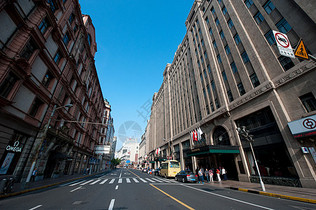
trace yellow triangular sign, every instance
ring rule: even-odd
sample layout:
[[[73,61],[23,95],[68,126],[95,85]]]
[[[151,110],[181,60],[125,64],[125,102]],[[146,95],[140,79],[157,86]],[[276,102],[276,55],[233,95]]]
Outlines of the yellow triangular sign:
[[[308,55],[302,39],[299,42],[298,46],[296,48],[294,53],[296,57],[303,59],[309,59],[309,56]]]

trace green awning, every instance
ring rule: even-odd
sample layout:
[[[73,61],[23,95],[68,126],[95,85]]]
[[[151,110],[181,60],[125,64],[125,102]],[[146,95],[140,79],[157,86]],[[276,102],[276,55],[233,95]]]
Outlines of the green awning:
[[[188,156],[196,156],[206,154],[212,154],[210,153],[217,154],[238,154],[240,153],[239,148],[238,146],[219,145],[210,145],[212,146],[208,146],[200,148],[193,149],[192,152],[188,153]]]
[[[155,163],[155,161],[150,161],[150,163]]]

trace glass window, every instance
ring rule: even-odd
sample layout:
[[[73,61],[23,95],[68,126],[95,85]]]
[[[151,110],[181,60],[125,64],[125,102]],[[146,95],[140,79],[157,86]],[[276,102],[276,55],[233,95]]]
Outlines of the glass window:
[[[259,24],[264,21],[264,18],[260,12],[257,12],[254,17],[254,18],[257,23],[258,24]]]
[[[253,1],[251,0],[245,0],[244,3],[246,4],[247,8],[250,8],[253,3]]]
[[[214,39],[213,44],[213,45],[216,50],[217,46],[216,41]]]
[[[237,85],[240,95],[244,95],[246,93],[244,87],[242,83],[240,83]]]
[[[280,32],[285,33],[286,33],[291,30],[291,27],[288,23],[283,17],[276,25]]]
[[[304,106],[307,112],[311,112],[316,110],[316,100],[313,94],[312,93],[308,93],[304,95],[299,97],[299,98]]]
[[[88,41],[90,47],[91,45],[91,36],[92,35],[88,34]]]
[[[209,24],[209,20],[207,16],[205,19],[205,20],[207,23],[208,24]]]
[[[69,22],[71,25],[74,19],[75,19],[75,15],[72,13],[69,17],[68,22],[69,20]]]
[[[4,97],[2,98],[7,98],[10,93],[12,90],[14,86],[18,80],[18,78],[14,73],[10,72],[7,76],[4,81],[3,80],[0,86],[0,96]]]
[[[69,43],[70,39],[68,32],[64,35],[63,40],[63,42],[65,45],[67,47]]]
[[[253,86],[256,87],[260,85],[260,83],[257,77],[256,73],[252,73],[254,74],[250,75],[251,83],[252,81]]]
[[[241,56],[243,60],[244,63],[248,63],[250,61],[248,56],[246,52],[246,51],[242,53]]]
[[[207,68],[210,75],[211,73],[211,69],[210,65],[207,65]]]
[[[229,101],[232,102],[234,100],[233,97],[231,90],[228,90],[227,93]]]
[[[227,10],[225,6],[222,8],[223,15],[227,14]]]
[[[230,18],[227,22],[227,23],[230,29],[231,28],[234,26],[232,20]]]
[[[51,10],[54,14],[57,9],[58,11],[58,6],[56,2],[54,1],[56,0],[47,0],[47,2],[50,6],[50,7]]]
[[[62,57],[62,55],[60,51],[57,51],[57,52],[54,58],[55,63],[58,65]]]
[[[270,14],[275,8],[275,7],[271,1],[270,0],[263,6],[265,10],[267,13],[268,14]]]
[[[43,104],[42,101],[37,98],[35,98],[31,106],[31,108],[29,114],[34,117],[35,117],[41,105]]]
[[[222,71],[222,76],[224,81],[227,81],[227,76],[225,72],[226,71]]]
[[[214,35],[213,34],[212,28],[209,28],[209,31],[210,35]]]
[[[44,34],[47,30],[50,25],[48,20],[46,16],[42,21],[38,27],[42,34]]]
[[[220,25],[218,18],[215,19],[216,26]]]
[[[223,39],[225,38],[223,31],[219,31],[221,32],[219,33],[222,40]]]
[[[230,49],[228,45],[225,46],[225,51],[228,56],[230,53]]]
[[[204,51],[204,58],[207,59],[207,53],[208,52]]]
[[[275,43],[275,40],[272,30],[268,31],[265,35],[265,37],[270,45],[271,45]]]
[[[215,14],[215,10],[213,6],[211,9],[211,12],[214,16]]]
[[[42,83],[47,89],[49,87],[50,83],[53,79],[54,78],[51,72],[49,71],[48,70],[44,77],[42,81]]]
[[[233,73],[239,72],[238,71],[238,70],[235,63],[233,61],[230,65]]]
[[[219,55],[217,55],[217,59],[219,63],[222,63],[221,56]]]
[[[25,46],[21,52],[20,55],[20,57],[25,58],[27,60],[29,60],[31,56],[32,56],[34,52],[37,48],[37,47],[32,39],[30,39],[30,40]]]
[[[234,39],[237,46],[241,41],[240,38],[238,34],[237,33],[234,37]]]
[[[294,65],[294,64],[290,58],[285,56],[280,56],[278,59],[284,70],[286,71],[293,67]]]

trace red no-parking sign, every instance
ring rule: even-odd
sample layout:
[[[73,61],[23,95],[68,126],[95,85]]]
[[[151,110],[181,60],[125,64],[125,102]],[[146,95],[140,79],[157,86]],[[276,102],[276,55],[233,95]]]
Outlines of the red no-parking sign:
[[[291,58],[295,58],[295,56],[289,40],[287,36],[287,35],[277,31],[273,31],[274,37],[276,41],[279,51],[281,55],[286,56]]]

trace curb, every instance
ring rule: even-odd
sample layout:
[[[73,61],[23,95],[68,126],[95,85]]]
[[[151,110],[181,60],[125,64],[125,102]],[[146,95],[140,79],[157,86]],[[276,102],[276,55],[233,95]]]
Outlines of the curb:
[[[91,174],[93,175],[88,175],[80,177],[75,178],[62,181],[46,185],[40,186],[41,187],[36,187],[24,190],[18,192],[14,192],[6,194],[0,195],[0,199],[9,197],[19,195],[30,192],[43,189],[46,188],[58,185],[73,181],[80,179],[89,177],[97,174]]]
[[[302,198],[301,197],[289,196],[275,193],[271,193],[260,191],[246,189],[242,188],[232,187],[227,187],[227,188],[240,191],[252,193],[257,194],[273,197],[286,199],[298,201],[310,203],[316,204],[316,200],[312,199]]]

